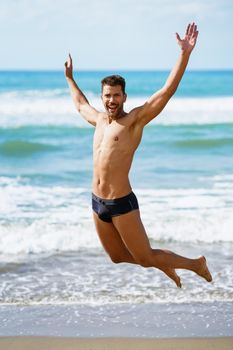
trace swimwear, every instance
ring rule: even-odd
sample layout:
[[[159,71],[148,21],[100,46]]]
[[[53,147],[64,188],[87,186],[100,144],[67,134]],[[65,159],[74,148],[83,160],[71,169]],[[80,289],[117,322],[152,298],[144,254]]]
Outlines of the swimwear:
[[[136,209],[139,209],[137,198],[133,192],[132,192],[127,195],[126,196],[114,199],[103,199],[98,197],[94,194],[92,192],[92,208],[101,220],[108,223],[112,222],[112,217],[117,216],[128,213]]]

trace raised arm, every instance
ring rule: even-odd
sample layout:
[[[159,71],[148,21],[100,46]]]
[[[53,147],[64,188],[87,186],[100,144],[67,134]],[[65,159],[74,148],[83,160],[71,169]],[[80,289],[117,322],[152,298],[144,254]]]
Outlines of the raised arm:
[[[97,117],[99,112],[94,108],[90,105],[87,99],[83,93],[77,85],[73,77],[73,67],[71,55],[69,54],[68,60],[65,63],[65,76],[70,89],[71,95],[74,103],[77,110],[82,116],[84,119],[94,126],[96,125],[96,123]]]
[[[195,46],[198,34],[197,27],[194,22],[192,25],[188,24],[184,38],[182,40],[177,32],[176,37],[179,45],[181,49],[181,52],[179,57],[166,82],[162,88],[150,97],[146,103],[142,106],[138,108],[138,121],[145,125],[157,116],[164,108],[168,102],[175,92],[181,80],[187,66],[189,59],[191,53]]]

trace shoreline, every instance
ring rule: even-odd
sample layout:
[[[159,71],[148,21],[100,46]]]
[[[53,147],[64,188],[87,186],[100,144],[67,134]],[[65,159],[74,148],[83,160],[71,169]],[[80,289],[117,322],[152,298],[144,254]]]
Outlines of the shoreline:
[[[0,349],[15,350],[42,350],[40,349],[49,350],[74,350],[78,349],[83,350],[139,350],[143,349],[152,350],[180,350],[184,349],[197,350],[203,349],[208,350],[231,350],[233,346],[233,337],[205,338],[185,338],[161,339],[113,338],[96,338],[92,339],[88,338],[63,338],[55,337],[57,338],[47,337],[0,337]]]

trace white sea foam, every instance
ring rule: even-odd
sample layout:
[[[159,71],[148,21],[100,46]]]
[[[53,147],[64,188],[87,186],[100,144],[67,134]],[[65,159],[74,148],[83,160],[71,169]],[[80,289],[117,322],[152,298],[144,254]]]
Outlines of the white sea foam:
[[[201,124],[224,123],[233,123],[233,97],[217,97],[215,98],[172,98],[162,112],[160,116],[156,119],[156,123],[167,125],[178,124]],[[143,104],[143,99],[129,99],[127,106],[128,110],[132,109],[137,105]]]
[[[31,186],[20,179],[12,180],[2,177],[0,181],[0,252],[3,260],[10,256],[16,258],[23,254],[76,250],[101,247],[95,231],[92,216],[90,198],[90,191],[80,188],[54,186],[50,187]],[[164,190],[144,189],[135,189],[140,205],[141,215],[149,236],[152,240],[188,242],[233,242],[232,232],[233,222],[232,202],[233,192],[233,184],[228,177],[225,181],[227,189],[223,186],[223,177],[212,179],[212,188],[206,189],[168,189]]]
[[[1,127],[15,127],[31,125],[77,125],[84,126],[85,122],[78,116],[70,96],[62,90],[49,90],[44,92],[39,91],[9,92],[0,94],[0,103]],[[161,114],[156,120],[156,123],[163,124],[198,124],[221,123],[233,123],[233,97],[199,98],[174,98],[168,104]],[[148,97],[129,97],[125,106],[126,110],[129,111],[137,106],[143,105]],[[100,97],[87,92],[87,96],[91,104],[99,110],[103,110],[103,108]]]
[[[195,257],[198,254],[208,254],[208,261],[215,283],[210,285],[189,271],[177,271],[182,278],[183,290],[177,290],[171,281],[160,271],[127,264],[114,266],[104,253],[96,233],[92,219],[90,200],[90,191],[84,188],[53,186],[48,187],[32,186],[26,178],[16,178],[0,177],[0,267],[1,271],[0,304],[40,305],[47,304],[90,304],[95,305],[125,303],[179,303],[225,301],[232,301],[232,263],[231,265],[233,239],[231,231],[233,223],[232,201],[233,191],[233,174],[221,174],[209,178],[210,188],[188,189],[135,189],[140,205],[141,215],[153,247],[165,246],[184,255]]]

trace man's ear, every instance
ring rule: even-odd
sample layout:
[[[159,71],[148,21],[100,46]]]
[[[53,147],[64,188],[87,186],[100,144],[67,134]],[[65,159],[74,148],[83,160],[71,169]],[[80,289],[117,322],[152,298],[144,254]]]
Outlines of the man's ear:
[[[125,92],[124,97],[124,102],[125,102],[127,98],[127,94]]]

